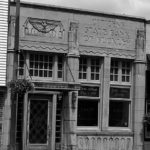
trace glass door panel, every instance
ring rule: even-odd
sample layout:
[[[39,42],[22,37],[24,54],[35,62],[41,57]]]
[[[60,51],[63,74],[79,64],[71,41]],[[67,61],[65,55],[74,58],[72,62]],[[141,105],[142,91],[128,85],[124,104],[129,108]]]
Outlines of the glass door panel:
[[[27,136],[27,150],[51,150],[52,126],[52,96],[47,96],[35,95],[37,96],[33,96],[29,99],[28,108],[28,119]]]
[[[48,101],[46,100],[30,100],[30,110],[29,127],[29,143],[32,144],[47,144],[47,140],[48,124]]]

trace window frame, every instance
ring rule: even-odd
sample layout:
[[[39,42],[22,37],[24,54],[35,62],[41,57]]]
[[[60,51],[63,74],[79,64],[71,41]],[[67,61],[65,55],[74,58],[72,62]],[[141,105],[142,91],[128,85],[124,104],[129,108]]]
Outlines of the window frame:
[[[97,101],[98,105],[97,108],[98,106],[98,113],[97,118],[98,116],[97,121],[97,126],[78,126],[77,124],[77,130],[80,130],[78,131],[83,130],[81,131],[86,130],[99,130],[100,128],[101,113],[100,110],[101,102],[100,97],[96,97],[92,98],[94,97],[82,96],[78,96],[78,102],[79,100],[90,101]],[[78,109],[77,111],[77,115],[78,117]],[[78,122],[78,118],[77,117],[77,122]]]
[[[133,79],[133,61],[129,59],[116,59],[112,58],[111,61],[111,62],[114,61],[118,61],[119,65],[117,66],[119,66],[118,73],[118,81],[111,81],[111,78],[110,81],[110,88],[128,88],[130,90],[130,94],[129,96],[131,97],[127,98],[111,98],[110,96],[110,92],[109,95],[109,104],[111,100],[112,101],[119,101],[128,102],[129,107],[128,118],[128,125],[127,127],[123,127],[119,126],[118,127],[114,126],[113,128],[113,126],[109,126],[109,114],[110,112],[108,114],[108,130],[117,130],[115,131],[120,130],[131,131],[132,125],[132,106],[133,100],[132,102],[133,96],[132,97],[133,93],[133,81],[132,83]],[[124,62],[129,62],[130,64],[130,82],[122,82],[122,63]],[[110,65],[110,77],[111,75],[111,63]],[[107,110],[109,111],[111,110]]]
[[[65,73],[64,75],[65,63],[65,59],[64,55],[61,55],[57,53],[53,53],[43,52],[44,53],[38,52],[39,53],[31,52],[21,52],[24,54],[22,54],[24,58],[24,66],[22,67],[20,67],[20,56],[18,56],[19,61],[18,62],[18,78],[22,78],[25,77],[30,78],[30,77],[34,80],[39,80],[43,81],[43,80],[45,81],[47,80],[50,81],[48,80],[53,81],[64,81],[65,75],[64,77]],[[31,76],[29,72],[30,70],[30,55],[34,54],[32,55],[36,54],[45,56],[46,55],[51,55],[52,57],[52,77],[47,77],[41,76],[43,77],[37,76]],[[58,69],[58,57],[62,56],[60,57],[62,57],[62,78],[58,78],[58,71],[61,71],[59,70]],[[23,69],[24,74],[22,75],[20,75],[19,70],[22,69]]]
[[[130,90],[130,96],[129,94],[130,98],[111,98],[109,94],[109,105],[111,100],[112,101],[116,102],[114,101],[119,102],[127,102],[128,104],[128,108],[129,106],[128,111],[129,109],[128,116],[128,126],[127,127],[117,126],[110,126],[109,123],[109,118],[110,114],[108,117],[108,127],[110,131],[111,129],[114,130],[114,129],[118,130],[122,130],[126,129],[127,130],[131,129],[131,125],[132,111],[132,100],[131,96],[132,94],[131,90],[131,86],[121,86],[117,85],[119,86],[113,85],[111,85],[110,88],[117,88],[122,89],[120,88],[124,89],[125,89],[125,88]],[[110,109],[109,107],[109,111],[110,113]],[[110,105],[109,106],[110,108]]]
[[[118,80],[116,81],[111,81],[111,66],[113,65],[110,65],[110,83],[113,84],[130,85],[132,84],[132,71],[133,73],[132,65],[132,61],[131,60],[123,59],[111,59],[111,64],[113,60],[114,61],[117,61],[118,63]],[[123,76],[122,69],[123,69],[122,64],[123,62],[130,63],[130,67],[128,68],[130,68],[129,81],[130,82],[123,82],[122,79],[122,74]]]
[[[102,104],[101,97],[101,92],[102,92],[101,88],[101,84],[92,83],[86,82],[82,83],[81,82],[81,86],[96,87],[100,88],[99,89],[99,95],[95,97],[89,96],[82,96],[78,95],[78,101],[81,100],[89,101],[89,100],[93,101],[97,101],[98,103],[98,113],[97,117],[98,115],[97,122],[97,126],[78,126],[77,124],[77,130],[80,131],[100,131],[101,125],[102,106],[101,102]],[[77,117],[78,115],[78,108],[77,110]],[[78,117],[77,120],[78,122]]]
[[[81,78],[81,79],[78,77],[79,82],[89,82],[94,83],[101,82],[102,70],[102,57],[99,57],[95,56],[97,57],[91,56],[92,57],[86,56],[81,56],[79,59],[79,71],[78,75],[81,76],[79,75],[80,73],[80,59],[86,59],[87,63],[86,72],[86,78],[85,79]],[[92,80],[91,77],[91,72],[92,74],[91,67],[92,67],[91,63],[92,59],[99,59],[99,79],[97,80]],[[81,74],[83,73],[82,71]]]

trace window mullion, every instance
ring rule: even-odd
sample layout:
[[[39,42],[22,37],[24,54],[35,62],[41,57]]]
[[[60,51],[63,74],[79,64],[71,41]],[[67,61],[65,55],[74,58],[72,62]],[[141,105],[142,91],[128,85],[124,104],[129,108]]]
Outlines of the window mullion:
[[[89,57],[87,60],[87,80],[90,81],[91,79],[91,59]]]
[[[30,71],[29,58],[29,53],[25,53],[27,54],[23,56],[25,56],[24,60],[25,62],[24,61],[25,68],[24,66],[25,70],[24,68],[25,72],[25,76],[28,77],[30,76]]]
[[[122,65],[121,61],[118,61],[119,65],[118,63],[118,82],[121,83],[122,81]]]
[[[56,54],[53,58],[53,69],[52,67],[53,73],[53,79],[56,80],[57,80],[57,76],[58,66],[57,68],[58,64],[58,58]]]

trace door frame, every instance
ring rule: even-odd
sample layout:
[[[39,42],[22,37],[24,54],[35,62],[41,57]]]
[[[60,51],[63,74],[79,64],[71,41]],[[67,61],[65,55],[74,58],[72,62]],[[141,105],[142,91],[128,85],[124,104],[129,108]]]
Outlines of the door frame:
[[[27,141],[28,123],[28,111],[29,95],[32,94],[36,94],[47,95],[51,95],[52,97],[52,125],[51,140],[51,147],[50,145],[51,150],[55,149],[55,130],[56,114],[56,110],[57,96],[58,94],[62,94],[62,92],[56,91],[35,91],[33,92],[29,92],[25,94],[24,99],[24,104],[23,119],[23,138],[22,136],[23,142],[22,140],[23,144],[23,150],[27,150],[27,143],[28,145]]]

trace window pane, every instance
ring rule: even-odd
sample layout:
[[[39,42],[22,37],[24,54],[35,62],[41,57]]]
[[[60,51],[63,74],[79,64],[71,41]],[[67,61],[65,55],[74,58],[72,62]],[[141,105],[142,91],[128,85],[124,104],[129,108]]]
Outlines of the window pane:
[[[58,68],[57,66],[58,70],[57,74],[58,72],[58,78],[62,78],[63,76],[63,60],[62,56],[58,56]]]
[[[78,116],[77,125],[80,126],[97,126],[98,124],[98,101],[88,100],[83,100],[79,99],[78,104]]]
[[[33,144],[45,144],[47,141],[47,131],[48,129],[47,130],[48,125],[47,127],[48,113],[48,101],[44,100],[46,101],[40,100],[31,100],[30,103],[30,110],[29,127],[29,142]]]
[[[44,77],[52,77],[52,73],[50,75],[49,72],[52,72],[53,61],[52,62],[53,58],[52,56],[48,56],[47,54],[30,54],[29,60],[29,64],[30,74],[31,76]]]
[[[24,66],[25,62],[23,54],[20,54],[19,57],[19,62],[18,66],[19,72],[18,71],[19,75],[24,75]]]
[[[125,101],[112,101],[111,99],[109,107],[109,126],[116,127],[128,127],[129,125],[129,102]]]
[[[86,73],[87,75],[87,59],[85,58],[80,58],[79,63],[79,79],[86,79],[87,78]]]
[[[99,75],[96,75],[100,73],[100,62],[99,58],[95,58],[93,59],[92,57],[91,62],[91,80],[99,80]]]
[[[122,62],[122,82],[130,82],[130,70],[131,72],[130,66],[130,62],[124,62],[126,61]]]
[[[110,80],[113,81],[118,81],[118,74],[119,66],[119,62],[117,61],[112,60],[111,62],[110,75]]]

